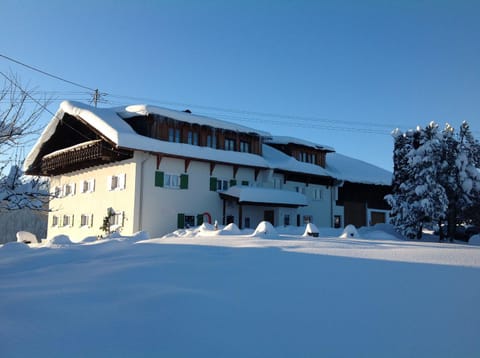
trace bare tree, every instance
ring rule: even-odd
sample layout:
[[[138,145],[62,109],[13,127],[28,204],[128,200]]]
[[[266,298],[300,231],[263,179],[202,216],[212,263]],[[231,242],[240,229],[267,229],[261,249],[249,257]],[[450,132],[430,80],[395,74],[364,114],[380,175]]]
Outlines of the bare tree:
[[[45,181],[40,178],[29,177],[25,178],[21,169],[23,160],[22,156],[25,146],[33,140],[32,135],[37,134],[40,129],[38,123],[40,117],[45,110],[49,100],[45,98],[40,100],[32,96],[33,90],[25,88],[21,85],[16,76],[0,73],[4,79],[3,86],[0,90],[0,210],[11,210],[24,208],[41,209],[48,198],[48,193],[45,189]]]

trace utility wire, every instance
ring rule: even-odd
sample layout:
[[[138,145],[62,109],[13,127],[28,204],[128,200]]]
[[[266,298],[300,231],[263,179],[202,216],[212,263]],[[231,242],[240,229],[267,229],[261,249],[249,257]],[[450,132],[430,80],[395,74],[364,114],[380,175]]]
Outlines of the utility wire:
[[[129,99],[140,101],[146,101],[152,103],[158,103],[177,106],[190,107],[213,111],[218,112],[239,114],[240,115],[247,115],[265,117],[283,118],[290,121],[294,120],[316,122],[326,122],[334,124],[343,124],[360,126],[379,127],[389,128],[395,127],[394,123],[391,125],[369,122],[360,122],[336,120],[318,117],[304,116],[288,115],[275,113],[239,110],[209,106],[176,102],[161,101],[149,98],[138,97],[119,95],[108,93],[109,97]],[[398,124],[397,127],[401,127]]]
[[[29,65],[17,60],[7,56],[0,53],[0,57],[2,57],[10,61],[18,64],[30,69],[48,76],[61,81],[86,89],[91,91],[95,91],[95,89],[85,86],[69,80],[63,78],[52,74]]]

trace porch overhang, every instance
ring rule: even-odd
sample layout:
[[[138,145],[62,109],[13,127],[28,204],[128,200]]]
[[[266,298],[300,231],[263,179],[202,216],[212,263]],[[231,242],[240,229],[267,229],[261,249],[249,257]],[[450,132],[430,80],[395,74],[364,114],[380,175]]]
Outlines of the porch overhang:
[[[244,205],[267,206],[286,207],[297,208],[301,206],[307,206],[308,204],[305,195],[297,192],[277,189],[242,186],[231,186],[228,190],[219,193],[220,197],[223,199],[235,200],[238,204]]]

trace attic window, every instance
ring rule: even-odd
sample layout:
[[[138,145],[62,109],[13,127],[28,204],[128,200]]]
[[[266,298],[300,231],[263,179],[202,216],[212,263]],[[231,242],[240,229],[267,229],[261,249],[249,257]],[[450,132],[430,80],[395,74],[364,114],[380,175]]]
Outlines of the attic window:
[[[187,113],[191,114],[192,113],[191,110],[187,109],[185,109],[184,112]]]

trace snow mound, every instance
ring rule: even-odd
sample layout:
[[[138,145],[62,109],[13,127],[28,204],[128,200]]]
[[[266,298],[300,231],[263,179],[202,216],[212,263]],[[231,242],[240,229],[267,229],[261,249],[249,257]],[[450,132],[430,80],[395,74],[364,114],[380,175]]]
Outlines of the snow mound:
[[[188,238],[196,236],[196,233],[191,229],[179,229],[171,233],[167,234],[162,237],[167,238],[177,238],[175,237],[182,238]]]
[[[308,223],[306,226],[306,228],[303,234],[303,236],[311,236],[318,237],[319,235],[319,231],[318,227],[314,224],[312,223]]]
[[[94,242],[98,240],[98,237],[94,236],[89,236],[87,237],[86,237],[79,242],[82,243],[89,243]]]
[[[366,239],[381,240],[402,240],[402,236],[395,231],[393,225],[384,223],[382,224],[377,224],[372,227],[363,227],[358,230],[361,237]]]
[[[343,232],[340,236],[340,238],[358,238],[360,237],[357,230],[355,226],[350,224],[346,226]]]
[[[270,238],[278,237],[278,233],[271,223],[267,221],[263,221],[258,224],[253,234],[253,236],[267,237]]]
[[[473,245],[480,246],[480,235],[475,235],[473,236],[469,239],[468,244]]]
[[[46,240],[45,245],[46,246],[51,247],[60,246],[64,246],[73,244],[68,235],[60,235],[54,236],[53,238],[49,239]]]
[[[17,242],[27,243],[39,243],[39,241],[36,236],[36,235],[30,232],[26,231],[18,231],[16,234]]]
[[[227,225],[217,234],[222,235],[240,235],[241,233],[241,232],[237,225],[233,223],[231,223]]]
[[[215,231],[215,229],[214,225],[204,222],[204,224],[203,222],[201,226],[200,224],[199,230],[200,232],[207,231]]]
[[[2,254],[3,253],[8,253],[8,255],[10,255],[14,253],[20,253],[28,251],[30,249],[28,245],[22,242],[9,242],[5,244],[1,246],[0,246]]]

